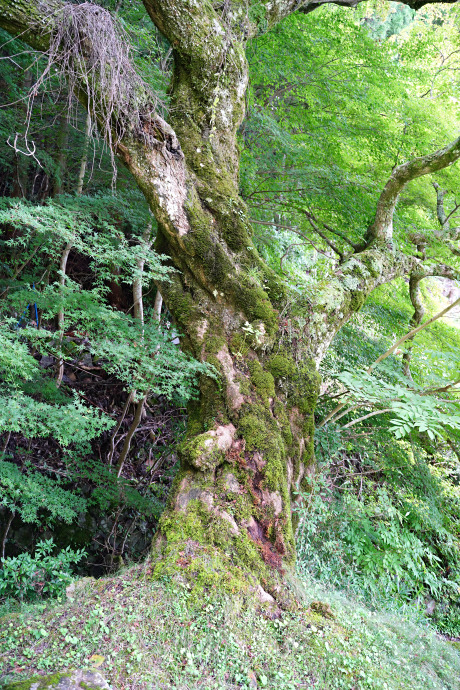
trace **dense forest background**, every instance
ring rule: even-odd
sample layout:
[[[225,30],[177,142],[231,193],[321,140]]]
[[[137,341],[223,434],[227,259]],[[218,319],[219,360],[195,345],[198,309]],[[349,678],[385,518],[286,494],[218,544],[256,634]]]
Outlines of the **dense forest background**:
[[[190,357],[155,284],[174,270],[155,249],[156,224],[140,191],[101,137],[89,114],[73,97],[59,71],[50,68],[45,57],[0,30],[0,544],[3,569],[0,573],[0,604],[4,613],[63,590],[74,574],[104,576],[145,557],[178,467],[176,448],[184,436],[188,402],[197,395],[196,378],[214,370]],[[460,408],[458,403],[460,306],[405,342],[374,368],[374,362],[405,334],[458,299],[458,240],[460,173],[455,165],[442,172],[413,181],[402,194],[395,216],[395,242],[411,251],[428,252],[452,268],[450,277],[427,277],[414,291],[403,277],[376,290],[349,324],[338,335],[321,366],[322,382],[315,440],[318,466],[297,512],[298,572],[353,594],[371,607],[402,611],[449,637],[460,637]],[[349,11],[327,5],[311,15],[293,14],[267,34],[263,31],[249,43],[250,79],[246,115],[239,132],[241,194],[249,207],[257,250],[294,291],[319,279],[354,245],[358,246],[373,216],[379,192],[395,165],[440,147],[457,135],[460,92],[460,10],[437,5],[415,12],[402,4],[373,2]],[[132,57],[143,78],[157,93],[161,111],[167,113],[173,51],[135,0],[97,3],[116,13],[132,49]],[[248,347],[249,323],[239,339],[242,355]],[[448,243],[440,234],[446,223],[454,230]]]

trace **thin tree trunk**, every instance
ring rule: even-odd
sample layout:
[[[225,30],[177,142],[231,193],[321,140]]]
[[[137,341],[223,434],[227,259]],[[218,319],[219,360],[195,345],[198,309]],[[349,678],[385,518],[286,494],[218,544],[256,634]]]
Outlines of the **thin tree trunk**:
[[[142,419],[143,408],[148,396],[146,394],[142,400],[138,402],[138,403],[133,421],[126,437],[125,442],[118,461],[117,468],[117,478],[120,477],[123,469],[124,463],[128,455],[130,448],[132,439]]]
[[[160,291],[158,289],[157,291],[154,303],[153,314],[155,320],[159,322],[161,321],[161,313],[163,301],[163,298]]]
[[[10,528],[15,516],[15,511],[13,511],[8,521],[3,535],[2,544],[2,559],[6,558],[5,557],[5,551],[7,538]]]
[[[86,170],[89,138],[91,131],[91,118],[88,111],[86,118],[84,148],[80,166],[76,189],[76,194],[81,196],[83,189],[83,184]],[[59,284],[64,288],[67,262],[73,242],[69,240],[61,256]],[[64,371],[64,364],[63,359],[60,359],[58,365],[58,374],[56,384],[57,388],[61,385]],[[58,330],[62,331],[64,326],[64,310],[59,310],[57,318],[57,324]],[[61,344],[62,342],[62,332],[61,334]]]
[[[69,117],[67,113],[60,116],[60,123],[57,141],[58,153],[56,163],[56,168],[54,190],[54,194],[57,195],[62,194],[64,190],[64,179],[67,167],[67,151],[69,128]]]
[[[124,406],[121,416],[116,425],[112,433],[110,444],[110,448],[109,453],[107,459],[109,467],[113,462],[113,457],[116,445],[115,443],[116,437],[119,431],[128,411],[129,407],[132,402],[134,397],[135,391],[131,391],[129,394]]]
[[[65,285],[67,261],[74,241],[70,240],[67,244],[61,256],[60,267],[59,285],[63,288]],[[60,332],[60,341],[62,346],[64,323],[64,310],[60,309],[57,316],[57,327]],[[58,364],[58,374],[56,382],[57,388],[61,385],[64,372],[64,362],[61,357]]]
[[[121,476],[125,460],[129,453],[132,439],[142,419],[144,410],[144,406],[148,396],[147,392],[141,401],[138,402],[134,418],[125,440],[123,447],[118,460],[117,469],[117,479]],[[141,256],[137,261],[138,274],[133,283],[133,293],[134,317],[140,322],[142,331],[144,327],[144,316],[143,299],[142,276],[146,259]],[[146,250],[150,249],[152,243],[151,239],[152,227],[152,223],[149,223],[145,229],[142,238],[142,245]],[[130,393],[131,400],[135,397],[136,392],[135,390]]]
[[[414,308],[414,313],[410,323],[413,328],[417,328],[421,324],[425,311],[422,299],[420,286],[421,278],[417,276],[411,276],[409,286],[410,299]],[[412,355],[413,342],[415,335],[407,339],[406,351],[403,355],[403,373],[412,381],[410,366]]]
[[[145,257],[140,256],[136,262],[138,271],[138,275],[133,282],[133,309],[134,317],[139,320],[143,328],[144,325],[143,291],[142,289],[142,278],[145,262]],[[141,244],[148,252],[152,245],[151,235],[152,231],[152,224],[150,221],[143,232]]]
[[[1,454],[4,455],[6,452],[10,439],[11,435],[11,431],[8,431],[6,435],[6,438],[4,444],[2,448]]]
[[[85,128],[84,141],[83,152],[80,164],[79,172],[77,180],[76,191],[77,195],[81,195],[83,191],[84,180],[87,166],[89,141],[91,132],[92,125],[90,113],[88,111],[86,115]]]

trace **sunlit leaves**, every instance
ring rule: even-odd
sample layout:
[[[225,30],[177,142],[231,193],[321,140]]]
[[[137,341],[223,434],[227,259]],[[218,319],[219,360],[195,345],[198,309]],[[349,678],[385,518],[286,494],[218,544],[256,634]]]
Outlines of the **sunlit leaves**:
[[[421,432],[426,432],[431,439],[443,434],[443,430],[447,427],[451,429],[460,429],[460,408],[456,403],[442,400],[437,396],[425,393],[421,390],[415,390],[408,385],[393,384],[379,377],[363,371],[342,371],[337,376],[337,380],[344,384],[347,390],[344,397],[350,407],[359,406],[361,416],[366,415],[365,410],[381,410],[390,416],[389,430],[393,432],[398,439],[408,435],[414,430]]]
[[[241,129],[243,148],[241,185],[243,194],[250,206],[258,243],[264,255],[277,270],[288,247],[298,239],[280,226],[300,227],[329,258],[317,252],[308,242],[298,246],[283,260],[283,272],[298,282],[312,279],[311,270],[301,271],[313,260],[319,268],[333,264],[334,256],[295,210],[299,204],[310,207],[324,222],[344,233],[354,242],[362,238],[373,217],[378,196],[394,166],[443,146],[456,136],[459,124],[457,103],[458,85],[456,10],[451,8],[429,8],[418,13],[411,22],[412,9],[392,5],[379,15],[374,5],[365,4],[354,13],[331,7],[324,7],[308,16],[295,14],[267,34],[252,41],[248,53],[251,69],[251,89],[247,117]],[[399,246],[410,254],[415,250],[408,236],[415,229],[437,229],[434,193],[429,179],[420,179],[410,184],[400,199],[394,221]],[[458,174],[455,167],[441,175],[452,185],[457,184]],[[446,258],[446,252],[438,242],[432,257]],[[376,27],[384,27],[385,40]]]

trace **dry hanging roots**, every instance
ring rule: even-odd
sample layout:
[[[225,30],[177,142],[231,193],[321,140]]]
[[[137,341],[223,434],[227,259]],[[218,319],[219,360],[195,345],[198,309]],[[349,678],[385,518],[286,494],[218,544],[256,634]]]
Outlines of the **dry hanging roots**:
[[[68,93],[67,111],[72,114],[78,96],[83,93],[92,122],[96,123],[111,152],[112,158],[118,142],[130,127],[141,129],[140,110],[143,116],[154,113],[160,101],[148,88],[135,70],[131,60],[129,38],[121,23],[106,10],[90,2],[86,2],[78,5],[67,4],[47,17],[44,30],[50,34],[49,50],[45,53],[46,65],[30,93],[27,120],[29,125],[32,112],[33,100],[40,89],[52,78],[59,78],[63,88],[65,82]]]

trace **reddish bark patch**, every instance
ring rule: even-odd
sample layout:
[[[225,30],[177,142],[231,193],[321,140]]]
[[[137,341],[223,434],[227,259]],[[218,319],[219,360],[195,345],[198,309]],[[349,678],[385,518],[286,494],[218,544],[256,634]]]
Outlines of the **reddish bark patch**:
[[[266,532],[269,526],[268,524],[260,523],[253,519],[249,524],[247,529],[250,537],[258,547],[260,550],[263,561],[269,566],[278,570],[283,575],[281,554],[276,551],[274,546],[267,537]],[[284,543],[283,545],[283,549],[282,553],[284,553]]]
[[[282,569],[282,559],[280,555],[274,551],[270,542],[267,540],[260,544],[262,557],[265,563],[273,568],[277,569],[282,575],[285,572]]]
[[[242,455],[245,449],[245,439],[236,439],[232,444],[231,448],[227,451],[226,458],[232,465],[236,463],[245,465],[245,461]]]
[[[261,542],[266,538],[262,527],[255,519],[248,525],[248,532],[252,539],[256,542]]]

